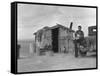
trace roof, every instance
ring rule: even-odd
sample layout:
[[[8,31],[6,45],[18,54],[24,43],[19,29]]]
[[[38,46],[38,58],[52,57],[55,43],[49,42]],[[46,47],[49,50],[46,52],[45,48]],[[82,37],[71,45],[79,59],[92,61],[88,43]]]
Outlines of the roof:
[[[50,27],[46,26],[34,33],[35,36],[36,33],[45,31],[50,30]]]
[[[75,31],[71,29],[60,24],[56,24],[55,26],[51,27],[51,29],[57,28],[61,28],[71,31],[69,32],[73,32]]]
[[[46,26],[34,33],[35,35],[37,32],[41,32],[53,29],[58,28],[64,28],[62,29],[69,30],[71,32],[75,32],[75,31],[71,29],[60,24],[56,24],[55,26],[50,27]]]

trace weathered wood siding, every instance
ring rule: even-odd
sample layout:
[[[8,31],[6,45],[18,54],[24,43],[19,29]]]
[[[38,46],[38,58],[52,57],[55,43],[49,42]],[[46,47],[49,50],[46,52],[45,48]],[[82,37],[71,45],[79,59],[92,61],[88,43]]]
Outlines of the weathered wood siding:
[[[41,48],[42,49],[45,49],[46,46],[52,46],[51,34],[51,30],[46,30],[42,31],[39,32],[42,32],[41,39],[41,40],[40,42],[38,37],[40,37],[38,35],[39,33],[36,34],[36,52],[39,52]]]
[[[67,52],[75,50],[74,49],[74,44],[72,39],[73,37],[73,32],[69,32],[71,31],[65,29],[65,31],[63,28],[59,28],[59,51],[62,52]]]
[[[51,45],[51,40],[52,42],[51,37],[51,30],[46,30],[48,31],[44,31],[42,37],[42,43],[41,41],[42,45],[41,43],[42,48],[46,46],[47,44],[47,46]]]

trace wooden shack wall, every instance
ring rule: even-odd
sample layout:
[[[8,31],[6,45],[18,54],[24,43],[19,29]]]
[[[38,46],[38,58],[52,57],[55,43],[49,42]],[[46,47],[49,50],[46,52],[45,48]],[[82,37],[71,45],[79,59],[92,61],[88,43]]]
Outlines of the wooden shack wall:
[[[42,37],[42,41],[41,46],[44,47],[47,45],[47,46],[51,45],[52,40],[51,35],[51,30],[46,30],[48,31],[44,31]]]
[[[43,31],[42,32],[41,41],[37,40],[39,39],[38,36],[39,32],[37,32],[36,36],[35,34],[36,38],[36,50],[37,54],[40,50],[41,49],[45,49],[45,46],[52,46],[52,39],[51,34],[51,30],[45,30]],[[41,32],[41,31],[40,30],[40,32]]]
[[[73,37],[73,32],[71,32],[68,30],[61,28],[59,28],[59,51],[61,52],[65,52],[74,51],[74,44],[72,39]]]

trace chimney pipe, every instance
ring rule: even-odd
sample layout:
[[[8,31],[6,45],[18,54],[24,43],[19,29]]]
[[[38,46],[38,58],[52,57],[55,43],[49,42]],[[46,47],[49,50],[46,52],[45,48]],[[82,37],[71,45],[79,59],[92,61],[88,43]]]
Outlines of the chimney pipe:
[[[72,31],[73,22],[71,22],[70,24],[70,28]]]

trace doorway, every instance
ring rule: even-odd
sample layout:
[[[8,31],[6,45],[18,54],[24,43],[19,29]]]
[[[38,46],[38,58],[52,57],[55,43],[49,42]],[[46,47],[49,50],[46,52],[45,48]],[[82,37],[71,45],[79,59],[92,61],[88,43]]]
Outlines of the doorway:
[[[57,53],[58,51],[58,38],[59,32],[59,28],[55,28],[53,29],[52,30],[52,49],[54,53]]]

